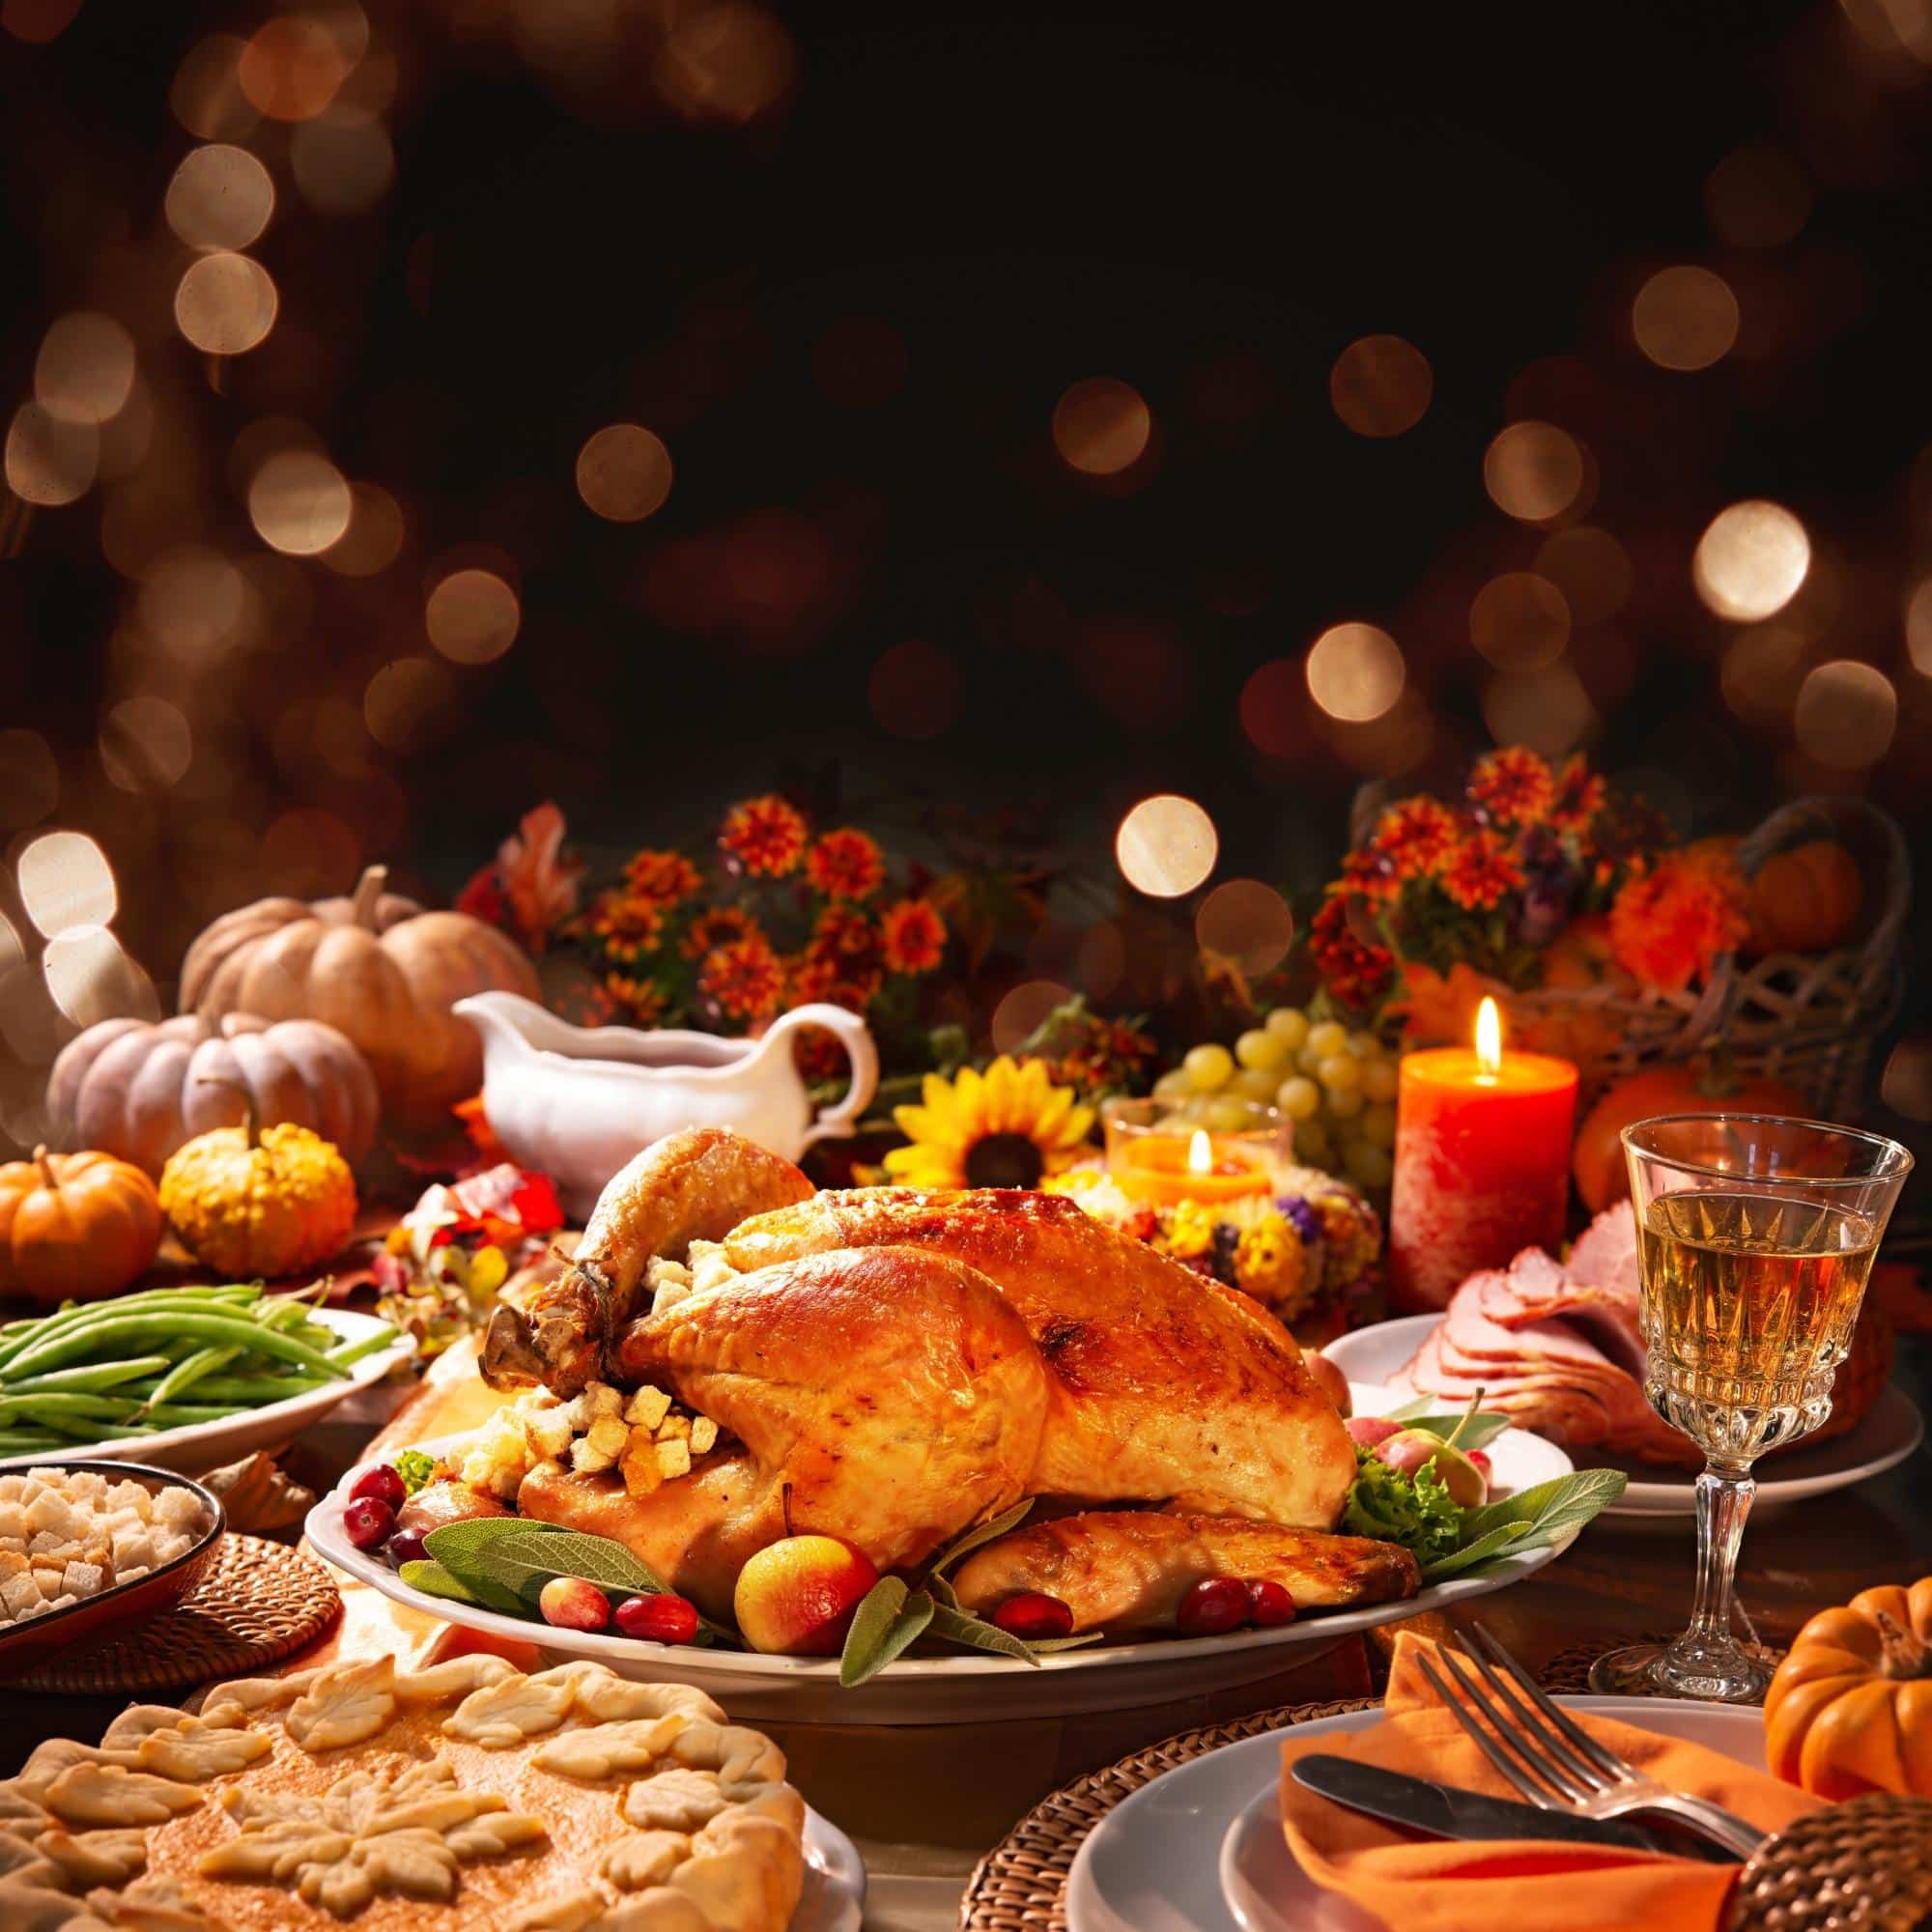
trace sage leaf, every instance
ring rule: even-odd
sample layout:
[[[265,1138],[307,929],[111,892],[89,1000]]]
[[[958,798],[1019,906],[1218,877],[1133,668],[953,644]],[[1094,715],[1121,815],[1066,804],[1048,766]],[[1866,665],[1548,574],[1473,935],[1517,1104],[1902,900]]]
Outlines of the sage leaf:
[[[1480,1537],[1501,1522],[1527,1523],[1532,1540],[1517,1547],[1538,1547],[1557,1541],[1569,1530],[1588,1521],[1622,1494],[1629,1480],[1621,1471],[1595,1468],[1571,1472],[1469,1512],[1464,1523],[1464,1542]]]
[[[1038,1654],[1049,1654],[1085,1647],[1103,1641],[1106,1634],[1100,1629],[1063,1636],[1028,1640],[1032,1650]]]
[[[923,1590],[910,1591],[902,1578],[889,1575],[876,1583],[860,1605],[847,1634],[840,1660],[839,1682],[845,1689],[858,1688],[892,1663],[923,1633],[936,1612],[932,1598]]]
[[[499,1588],[480,1579],[467,1582],[435,1559],[416,1559],[403,1563],[399,1570],[401,1580],[410,1587],[428,1595],[517,1616],[526,1614],[524,1604],[514,1592]]]
[[[928,1576],[940,1576],[973,1550],[1008,1533],[1021,1522],[1033,1509],[1034,1498],[1023,1499],[1007,1510],[968,1529],[941,1551],[929,1565]]]
[[[1037,1667],[1040,1659],[1033,1646],[1007,1632],[965,1611],[950,1605],[935,1604],[930,1623],[932,1634],[964,1646],[1014,1659]]]
[[[1420,1569],[1420,1579],[1426,1585],[1438,1583],[1458,1575],[1480,1569],[1491,1562],[1515,1553],[1522,1548],[1527,1526],[1520,1523],[1499,1524],[1455,1550],[1433,1560]]]
[[[1384,1419],[1401,1421],[1405,1428],[1417,1429],[1438,1436],[1446,1441],[1460,1426],[1462,1432],[1453,1446],[1463,1452],[1485,1448],[1512,1424],[1508,1414],[1494,1411],[1478,1411],[1473,1414],[1432,1412],[1419,1413],[1411,1417],[1394,1411]],[[1426,1412],[1428,1399],[1420,1399]]]

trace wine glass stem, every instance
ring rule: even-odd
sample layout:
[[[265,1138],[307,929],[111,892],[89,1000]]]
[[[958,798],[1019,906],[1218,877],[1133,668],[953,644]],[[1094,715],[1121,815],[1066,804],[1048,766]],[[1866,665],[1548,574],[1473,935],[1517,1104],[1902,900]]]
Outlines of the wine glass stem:
[[[1699,1561],[1691,1625],[1681,1641],[1706,1655],[1733,1647],[1732,1602],[1734,1572],[1744,1528],[1756,1489],[1747,1465],[1723,1464],[1712,1460],[1695,1482]]]

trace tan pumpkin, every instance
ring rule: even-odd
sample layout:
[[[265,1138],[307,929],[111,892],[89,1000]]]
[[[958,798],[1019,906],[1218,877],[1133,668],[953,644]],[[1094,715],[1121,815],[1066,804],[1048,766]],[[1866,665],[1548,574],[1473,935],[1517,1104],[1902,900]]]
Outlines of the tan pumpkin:
[[[54,1063],[47,1093],[52,1138],[62,1144],[101,1149],[158,1176],[168,1156],[186,1141],[217,1126],[242,1123],[246,1093],[261,1122],[302,1124],[336,1146],[353,1165],[366,1157],[374,1144],[381,1101],[373,1075],[361,1052],[339,1030],[313,1019],[271,1021],[254,1015],[226,1014],[217,1021],[190,1012],[156,1024],[127,1017],[99,1022],[70,1042]]]
[[[357,1199],[349,1166],[335,1148],[305,1127],[285,1123],[259,1129],[250,1104],[244,1126],[215,1128],[185,1143],[167,1160],[159,1183],[159,1204],[179,1238],[197,1259],[223,1275],[239,1279],[282,1277],[314,1267],[342,1251],[354,1227]]]
[[[181,975],[180,1009],[213,1018],[240,1011],[278,1020],[307,1016],[334,1027],[359,1047],[373,1070],[390,1126],[410,1133],[447,1129],[450,1108],[478,1090],[481,1079],[481,1045],[474,1030],[449,1010],[456,1000],[471,993],[503,988],[534,999],[540,993],[534,967],[503,933],[462,912],[426,911],[414,901],[384,891],[386,869],[376,866],[365,870],[353,896],[309,903],[282,896],[264,899],[215,920],[190,946]]]
[[[57,1155],[41,1148],[31,1160],[0,1165],[0,1295],[21,1295],[51,1308],[68,1299],[89,1300],[114,1295],[128,1287],[156,1259],[163,1222],[154,1181],[138,1168],[96,1150]]]
[[[1909,1585],[1887,1585],[1865,1590],[1843,1605],[1824,1610],[1806,1622],[1772,1679],[1765,1700],[1767,1764],[1775,1775],[1831,1801],[1876,1790],[1932,1799],[1932,1576]]]

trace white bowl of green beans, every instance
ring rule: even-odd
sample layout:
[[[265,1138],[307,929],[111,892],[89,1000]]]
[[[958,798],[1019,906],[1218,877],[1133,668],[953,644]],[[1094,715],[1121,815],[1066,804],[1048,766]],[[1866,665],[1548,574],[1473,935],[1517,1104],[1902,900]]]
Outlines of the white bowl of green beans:
[[[0,1468],[57,1459],[135,1460],[189,1475],[262,1450],[279,1449],[348,1397],[382,1380],[415,1352],[414,1338],[374,1316],[316,1305],[311,1297],[270,1293],[259,1283],[159,1289],[0,1324]]]

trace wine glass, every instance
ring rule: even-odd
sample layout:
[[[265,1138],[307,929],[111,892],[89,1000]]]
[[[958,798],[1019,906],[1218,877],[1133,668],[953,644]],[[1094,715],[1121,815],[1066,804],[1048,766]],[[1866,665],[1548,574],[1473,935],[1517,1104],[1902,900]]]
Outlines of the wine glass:
[[[1761,1697],[1768,1676],[1732,1634],[1732,1576],[1754,1488],[1751,1464],[1764,1451],[1816,1430],[1830,1414],[1833,1379],[1846,1354],[1879,1242],[1912,1161],[1906,1150],[1883,1137],[1824,1123],[1753,1115],[1688,1114],[1645,1120],[1623,1130],[1636,1222],[1648,1401],[1705,1452],[1706,1465],[1696,1482],[1697,1578],[1690,1627],[1671,1643],[1630,1646],[1598,1659],[1589,1678],[1594,1690],[1743,1702]]]

